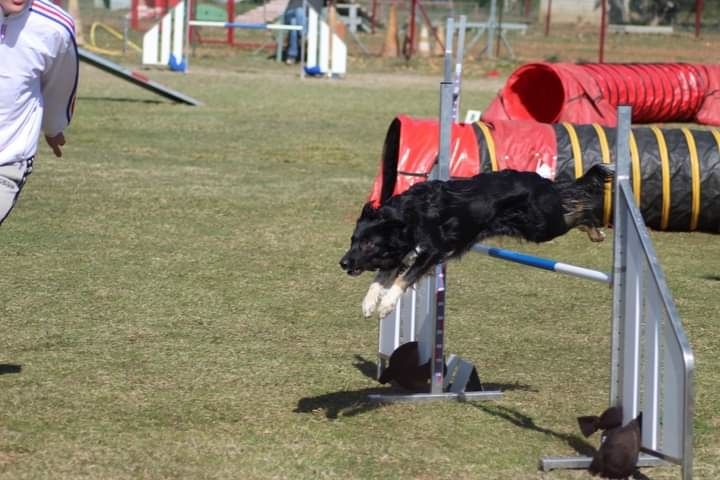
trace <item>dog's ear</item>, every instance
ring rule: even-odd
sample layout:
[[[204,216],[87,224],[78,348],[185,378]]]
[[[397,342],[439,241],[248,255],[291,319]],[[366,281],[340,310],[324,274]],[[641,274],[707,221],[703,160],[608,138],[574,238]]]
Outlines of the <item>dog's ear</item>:
[[[373,206],[372,202],[367,202],[363,207],[360,217],[362,219],[366,219],[370,220],[378,218],[379,214],[379,208]]]
[[[394,224],[404,224],[405,222],[401,212],[399,209],[385,205],[387,206],[382,206],[379,210],[380,219],[386,222]]]

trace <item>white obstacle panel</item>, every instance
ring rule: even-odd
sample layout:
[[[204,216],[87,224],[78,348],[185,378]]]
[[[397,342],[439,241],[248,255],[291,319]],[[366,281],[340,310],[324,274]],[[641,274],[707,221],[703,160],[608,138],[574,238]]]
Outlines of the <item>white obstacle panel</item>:
[[[181,63],[183,59],[183,49],[185,26],[185,2],[183,1],[168,11],[168,12],[160,21],[144,34],[143,39],[143,48],[142,61],[143,65],[168,65],[172,56],[177,64]]]
[[[345,43],[336,33],[332,32],[328,23],[317,11],[310,7],[308,10],[307,51],[306,66],[308,70],[317,70],[329,76],[345,76],[347,69],[347,47]]]
[[[434,282],[432,277],[424,277],[404,293],[394,311],[380,321],[379,332],[379,346],[378,353],[380,371],[383,367],[383,363],[387,361],[394,350],[404,343],[415,341],[419,343],[419,355],[421,364],[427,361],[431,355],[432,331],[432,316],[434,312]]]

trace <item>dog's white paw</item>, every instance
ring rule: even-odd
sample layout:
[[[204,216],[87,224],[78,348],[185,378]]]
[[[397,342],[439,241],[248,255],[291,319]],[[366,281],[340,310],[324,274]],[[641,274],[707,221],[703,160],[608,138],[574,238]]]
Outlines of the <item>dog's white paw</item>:
[[[377,282],[373,282],[370,286],[367,293],[362,302],[362,312],[364,317],[368,318],[374,313],[382,295],[384,289],[382,285]]]
[[[403,293],[403,289],[396,285],[393,285],[382,298],[379,305],[378,310],[378,314],[380,319],[384,318],[391,313],[392,313],[396,306]]]
[[[600,229],[595,227],[582,226],[584,227],[579,228],[587,234],[590,241],[595,242],[600,242],[604,241],[606,237],[604,232]]]

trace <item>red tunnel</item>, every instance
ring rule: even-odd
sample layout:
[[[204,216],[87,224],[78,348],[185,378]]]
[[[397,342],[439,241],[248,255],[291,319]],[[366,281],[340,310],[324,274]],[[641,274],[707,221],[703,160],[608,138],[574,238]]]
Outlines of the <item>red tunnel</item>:
[[[616,126],[616,106],[628,105],[633,108],[633,123],[676,122],[691,121],[708,125],[720,125],[720,65],[682,64],[601,64],[531,63],[520,67],[511,74],[502,90],[482,115],[483,121],[504,120],[532,120],[545,123],[567,122],[578,123],[596,123],[606,126]]]

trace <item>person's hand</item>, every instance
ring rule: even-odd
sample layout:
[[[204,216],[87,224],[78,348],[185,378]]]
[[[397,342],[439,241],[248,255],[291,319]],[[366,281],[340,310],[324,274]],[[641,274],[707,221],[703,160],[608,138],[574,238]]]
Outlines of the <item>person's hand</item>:
[[[54,155],[57,157],[62,157],[62,151],[61,147],[65,145],[66,141],[63,132],[62,132],[52,137],[45,135],[46,141],[53,151]]]

